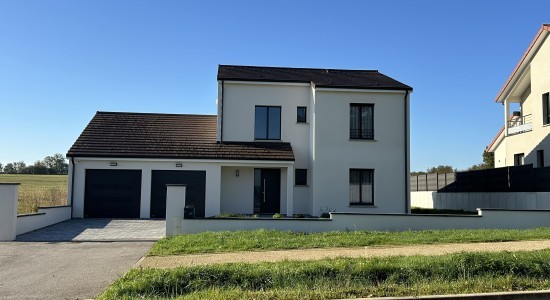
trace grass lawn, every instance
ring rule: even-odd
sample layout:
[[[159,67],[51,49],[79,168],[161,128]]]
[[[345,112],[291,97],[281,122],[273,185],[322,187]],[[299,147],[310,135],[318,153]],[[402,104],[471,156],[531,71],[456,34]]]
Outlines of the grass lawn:
[[[372,246],[377,245],[403,245],[449,243],[518,241],[524,240],[550,239],[550,228],[535,228],[537,229],[517,230],[485,229],[479,230],[433,230],[393,232],[361,231],[337,232],[309,233],[300,233],[270,230],[207,232],[175,236],[158,241],[149,252],[149,256],[162,255],[171,255],[244,251],[319,248]]]
[[[36,212],[39,206],[66,205],[67,187],[67,175],[39,175],[17,174],[0,174],[0,182],[16,182],[21,183],[19,190],[18,209],[18,214],[31,213]]]
[[[365,297],[400,296],[528,290],[546,289],[550,288],[550,249],[530,252],[465,253],[428,257],[355,258],[326,259],[317,261],[286,261],[274,263],[242,264],[242,263],[180,268],[168,270],[152,269],[133,269],[114,283],[98,299],[297,299],[319,299]]]

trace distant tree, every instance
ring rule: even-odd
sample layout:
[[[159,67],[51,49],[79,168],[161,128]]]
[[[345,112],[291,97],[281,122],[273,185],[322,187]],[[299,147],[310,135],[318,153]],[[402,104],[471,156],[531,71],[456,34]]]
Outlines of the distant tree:
[[[494,163],[494,153],[490,152],[489,152],[485,150],[482,155],[483,159],[483,163],[477,164],[474,165],[468,168],[468,171],[482,170],[486,169],[490,169],[494,168],[495,164]]]
[[[14,163],[7,163],[6,166],[5,166],[3,171],[7,174],[16,174],[17,172],[17,171],[14,165],[12,164]]]
[[[24,170],[26,166],[26,163],[24,161],[20,161],[18,162],[14,162],[13,165],[16,171],[16,173],[22,173]]]
[[[29,174],[50,174],[50,170],[46,165],[44,162],[39,160],[40,161],[37,161],[32,165],[26,167],[20,171],[20,173]]]
[[[44,163],[46,167],[50,170],[50,174],[68,174],[68,162],[67,164],[66,159],[61,153],[57,153],[52,156],[48,156],[44,158]]]
[[[426,172],[422,171],[414,171],[409,174],[413,176],[426,174]]]
[[[3,173],[3,165],[4,164],[0,163],[0,173]]]
[[[427,169],[426,173],[430,174],[435,173],[451,173],[455,171],[452,166],[448,165],[438,165],[440,166],[429,168]]]

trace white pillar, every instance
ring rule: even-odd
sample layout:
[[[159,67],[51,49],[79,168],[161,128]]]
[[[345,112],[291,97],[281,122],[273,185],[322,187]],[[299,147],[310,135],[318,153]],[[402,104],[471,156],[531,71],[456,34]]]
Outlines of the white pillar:
[[[205,207],[205,217],[210,217],[215,216],[220,214],[221,208],[221,165],[216,165],[207,169],[206,176],[206,184]]]
[[[150,219],[151,196],[151,187],[152,171],[149,166],[142,169],[141,188],[140,213],[140,218],[145,219]]]
[[[0,183],[0,241],[10,241],[15,240],[16,236],[17,214],[18,193],[19,183]]]
[[[287,200],[286,206],[287,210],[286,215],[290,217],[294,216],[293,215],[293,207],[294,203],[293,199],[294,191],[294,167],[292,166],[288,166],[290,167],[287,167],[286,182],[287,194],[286,200]]]
[[[167,184],[166,209],[166,237],[181,234],[182,223],[184,214],[185,203],[186,193],[186,184]]]

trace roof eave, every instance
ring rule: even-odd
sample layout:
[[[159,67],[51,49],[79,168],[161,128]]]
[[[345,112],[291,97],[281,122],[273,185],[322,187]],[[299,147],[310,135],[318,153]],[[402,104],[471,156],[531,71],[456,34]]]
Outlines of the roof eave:
[[[507,96],[512,87],[519,78],[518,74],[521,73],[520,70],[525,68],[525,65],[529,63],[532,58],[532,54],[539,48],[542,43],[537,43],[543,40],[547,36],[550,29],[550,24],[543,24],[537,33],[525,52],[511,74],[504,85],[498,93],[495,99],[495,102],[503,102]],[[535,50],[535,46],[537,46]]]

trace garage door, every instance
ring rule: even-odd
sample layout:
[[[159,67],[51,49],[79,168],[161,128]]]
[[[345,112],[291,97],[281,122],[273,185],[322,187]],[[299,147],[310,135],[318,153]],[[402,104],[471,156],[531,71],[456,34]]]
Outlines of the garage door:
[[[91,218],[140,218],[141,183],[141,178],[142,174],[141,170],[110,170],[86,169],[85,186],[84,213],[84,217]]]
[[[168,171],[154,170],[152,172],[151,195],[151,218],[165,218],[166,214],[166,184],[186,184],[186,205],[195,205],[195,216],[200,217],[204,217],[205,213],[205,187],[206,171]]]

